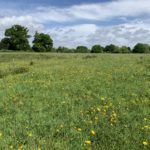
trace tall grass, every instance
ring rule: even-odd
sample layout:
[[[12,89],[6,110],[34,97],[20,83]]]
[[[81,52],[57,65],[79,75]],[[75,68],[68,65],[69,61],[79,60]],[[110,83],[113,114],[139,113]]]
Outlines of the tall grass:
[[[104,150],[135,150],[150,149],[150,69],[149,65],[150,59],[150,55],[135,55],[131,54],[123,55],[113,55],[71,54],[44,54],[22,53],[0,53],[0,76],[3,75],[0,79],[0,149],[5,150],[13,149],[16,150],[79,150],[83,149]]]

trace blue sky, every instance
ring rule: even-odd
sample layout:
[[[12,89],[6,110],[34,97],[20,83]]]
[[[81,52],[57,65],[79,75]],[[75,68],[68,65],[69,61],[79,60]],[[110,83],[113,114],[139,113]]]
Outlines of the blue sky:
[[[31,36],[35,31],[44,32],[50,34],[54,41],[55,47],[61,46],[74,47],[80,45],[84,45],[90,47],[95,44],[100,44],[104,46],[113,43],[119,45],[123,45],[134,46],[137,42],[150,43],[150,10],[149,8],[150,4],[150,0],[85,0],[35,0],[0,0],[0,39],[3,38],[4,30],[14,24],[20,24],[29,28]],[[31,37],[30,41],[33,39]]]
[[[27,6],[40,5],[41,7],[41,5],[43,6],[48,5],[55,6],[64,7],[74,5],[84,4],[91,3],[106,2],[112,1],[110,0],[35,0],[37,1],[33,0],[23,0],[25,1],[21,0],[7,0],[7,2],[2,0],[1,0],[4,5],[4,2],[7,6],[8,2],[10,4],[21,5],[23,8],[25,4]]]

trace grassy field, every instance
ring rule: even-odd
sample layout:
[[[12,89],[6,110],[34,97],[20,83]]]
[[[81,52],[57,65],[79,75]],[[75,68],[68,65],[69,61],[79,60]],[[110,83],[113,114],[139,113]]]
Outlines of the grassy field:
[[[91,54],[46,54],[24,53],[0,53],[0,150],[8,150],[12,149],[17,150],[137,150],[150,149],[150,55],[135,55],[129,54],[121,55],[103,54],[99,55]]]

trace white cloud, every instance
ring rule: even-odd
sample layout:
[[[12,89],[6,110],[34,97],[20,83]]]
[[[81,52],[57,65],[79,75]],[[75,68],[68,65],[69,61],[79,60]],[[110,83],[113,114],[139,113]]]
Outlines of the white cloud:
[[[32,10],[24,10],[24,11],[19,9],[18,12],[14,9],[12,10],[1,8],[0,13],[0,18],[4,18],[8,16],[6,15],[19,17],[26,14],[26,16],[31,16],[34,20],[35,21],[41,23],[49,21],[60,22],[67,22],[81,20],[79,19],[86,20],[94,20],[103,21],[108,19],[112,19],[115,17],[120,17],[125,19],[127,17],[137,17],[142,15],[146,15],[150,16],[150,11],[149,7],[150,5],[150,1],[148,0],[118,0],[116,1],[112,1],[103,3],[87,4],[71,6],[67,8],[62,8],[52,7],[46,6],[48,7],[39,7],[35,8]]]
[[[0,18],[0,39],[4,37],[5,28],[6,29],[10,27],[15,24],[19,24],[28,28],[29,30],[29,35],[32,35],[33,36],[35,32],[35,31],[44,32],[44,25],[36,22],[34,20],[31,16],[23,16],[15,17],[17,16],[14,16],[10,17]],[[29,38],[30,43],[32,43],[33,37],[30,40]]]
[[[83,24],[79,25],[64,27],[54,28],[50,30],[45,31],[48,33],[53,37],[56,48],[58,46],[77,47],[75,46],[79,45],[83,45],[90,46],[90,43],[87,43],[87,38],[90,34],[94,34],[98,28],[96,25],[92,24]]]
[[[111,43],[122,45],[129,45],[133,46],[135,43],[140,42],[150,43],[150,28],[149,30],[150,22],[149,18],[150,16],[150,10],[149,8],[150,4],[150,0],[116,0],[111,2],[91,4],[86,4],[71,6],[67,8],[49,7],[50,6],[44,7],[39,7],[32,9],[34,10],[28,9],[24,10],[16,9],[10,9],[0,8],[0,38],[3,38],[4,30],[14,24],[20,24],[29,28],[31,36],[37,30],[41,32],[45,32],[50,34],[54,40],[55,46],[59,46],[59,45],[71,47],[75,47],[78,45],[85,45],[90,46],[94,44],[101,43],[99,44],[105,45]],[[119,18],[127,23],[115,25],[111,25],[111,21],[111,20]],[[107,20],[110,24],[108,27],[103,26],[99,26],[94,22],[102,22]],[[49,27],[43,24],[52,24],[50,22],[60,24],[60,27]],[[137,19],[130,21],[128,20],[128,17],[134,17]],[[75,24],[77,25],[68,25],[68,23]],[[65,26],[61,26],[62,23],[65,23]],[[144,16],[144,19],[141,17]]]
[[[34,11],[36,12],[32,12],[30,15],[35,19],[35,21],[42,23],[49,21],[60,22],[64,22],[72,20],[67,11],[67,9],[62,9],[54,7],[39,7]]]
[[[105,27],[100,27],[93,24],[87,24],[75,26],[68,27],[62,28],[64,27],[58,28],[54,28],[47,32],[51,34],[55,42],[55,46],[57,46],[61,45],[71,47],[75,47],[78,45],[85,45],[89,47],[90,47],[95,44],[100,44],[104,46],[112,43],[118,45],[128,45],[132,47],[137,43],[139,42],[146,43],[150,43],[150,31],[149,24],[143,23],[144,22],[140,22],[136,21],[138,22],[132,22],[124,24],[113,26]]]
[[[146,43],[150,43],[150,30],[149,25],[142,22],[130,22],[125,24],[108,27],[104,28],[100,27],[99,28],[95,33],[87,37],[87,41],[91,43],[91,45],[96,44],[94,43],[99,43],[103,45],[104,46],[108,44],[116,44],[121,46],[122,45],[128,45],[132,47],[137,43],[139,42]]]
[[[108,19],[112,19],[116,17],[121,17],[119,18],[128,17],[137,17],[142,15],[146,15],[150,16],[150,11],[149,7],[150,5],[150,1],[148,0],[117,0],[119,1],[114,1],[103,3],[89,4],[77,5],[66,8],[44,7],[37,9],[38,12],[31,14],[36,18],[38,15],[38,20],[41,22],[49,21],[64,22],[80,20],[94,20],[103,21]]]

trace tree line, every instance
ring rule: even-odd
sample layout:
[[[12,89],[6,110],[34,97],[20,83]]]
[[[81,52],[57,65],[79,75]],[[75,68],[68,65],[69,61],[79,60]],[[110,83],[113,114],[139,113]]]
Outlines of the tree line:
[[[150,53],[150,45],[142,43],[138,43],[131,49],[130,47],[124,46],[120,47],[113,44],[108,45],[104,47],[98,44],[93,46],[90,50],[87,46],[77,46],[77,48],[73,49],[72,49],[65,47],[59,46],[61,47],[55,48],[53,46],[53,41],[49,34],[35,32],[34,38],[32,42],[32,47],[29,43],[29,40],[28,40],[31,36],[27,33],[29,32],[28,28],[25,27],[20,25],[13,25],[13,26],[5,30],[4,38],[0,40],[0,50],[7,50],[22,51],[26,51],[45,52],[49,52],[68,53]]]

